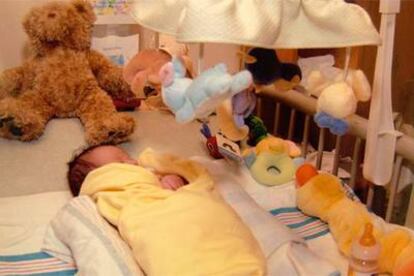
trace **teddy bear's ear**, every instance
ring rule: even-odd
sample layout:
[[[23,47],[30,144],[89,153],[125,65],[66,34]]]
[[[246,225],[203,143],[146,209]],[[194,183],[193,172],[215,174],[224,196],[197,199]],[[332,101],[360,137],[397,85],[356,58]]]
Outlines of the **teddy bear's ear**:
[[[93,8],[89,2],[85,0],[73,0],[72,3],[72,4],[77,12],[89,21],[93,23],[96,19],[96,17],[94,13]]]

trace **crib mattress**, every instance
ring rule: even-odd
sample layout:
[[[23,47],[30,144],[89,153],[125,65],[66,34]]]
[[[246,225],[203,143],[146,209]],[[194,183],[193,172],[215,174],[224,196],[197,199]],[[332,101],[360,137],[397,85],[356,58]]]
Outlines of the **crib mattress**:
[[[44,133],[38,140],[30,142],[22,142],[0,138],[0,197],[6,197],[54,191],[62,191],[67,190],[67,183],[66,178],[67,164],[71,159],[75,151],[85,146],[83,128],[78,119],[53,119],[48,124]],[[167,151],[184,157],[207,154],[199,133],[200,124],[196,121],[186,124],[178,124],[172,115],[166,112],[148,111],[129,112],[136,122],[136,129],[129,142],[122,145],[132,156],[137,156],[140,151],[148,147],[152,147],[159,151]]]

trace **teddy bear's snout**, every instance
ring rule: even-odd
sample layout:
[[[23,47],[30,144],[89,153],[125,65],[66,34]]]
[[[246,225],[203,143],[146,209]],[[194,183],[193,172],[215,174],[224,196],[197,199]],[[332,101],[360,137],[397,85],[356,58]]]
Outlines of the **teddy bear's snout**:
[[[56,17],[56,13],[54,12],[49,12],[47,16],[49,18],[55,18]]]

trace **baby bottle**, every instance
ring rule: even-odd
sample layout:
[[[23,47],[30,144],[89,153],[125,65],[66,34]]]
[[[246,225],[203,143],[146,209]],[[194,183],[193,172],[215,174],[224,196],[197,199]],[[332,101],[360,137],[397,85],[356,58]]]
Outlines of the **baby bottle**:
[[[377,272],[378,266],[378,260],[380,253],[380,246],[377,242],[373,234],[373,227],[372,223],[366,223],[364,227],[363,233],[359,240],[355,240],[352,245],[351,249],[350,262],[350,272],[353,272],[349,275],[371,275]]]

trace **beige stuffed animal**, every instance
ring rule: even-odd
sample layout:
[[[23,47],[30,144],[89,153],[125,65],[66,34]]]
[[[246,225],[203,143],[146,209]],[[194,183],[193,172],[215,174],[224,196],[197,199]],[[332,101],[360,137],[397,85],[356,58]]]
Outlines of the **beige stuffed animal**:
[[[368,80],[362,70],[350,70],[345,81],[343,78],[343,74],[338,74],[334,80],[328,80],[320,73],[322,72],[316,70],[309,73],[307,90],[312,94],[318,97],[317,106],[317,112],[324,112],[335,118],[343,119],[352,114],[356,111],[358,101],[365,102],[369,100],[371,95],[371,88]]]

